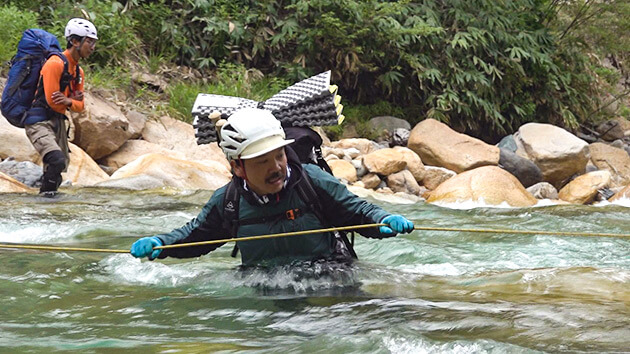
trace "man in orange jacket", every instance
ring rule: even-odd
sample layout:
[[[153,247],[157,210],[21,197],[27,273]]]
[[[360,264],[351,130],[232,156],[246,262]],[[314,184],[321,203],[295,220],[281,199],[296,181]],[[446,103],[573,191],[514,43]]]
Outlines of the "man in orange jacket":
[[[95,26],[89,21],[79,18],[73,18],[67,24],[65,31],[65,37],[67,41],[67,48],[63,53],[67,61],[67,72],[64,68],[66,63],[58,56],[52,55],[41,68],[39,85],[34,100],[33,107],[40,107],[46,116],[45,120],[29,125],[25,125],[26,134],[33,145],[43,159],[44,171],[40,194],[49,197],[54,197],[62,180],[61,173],[67,169],[69,158],[69,153],[66,123],[67,118],[65,114],[68,109],[79,113],[84,110],[83,90],[84,86],[84,71],[78,65],[80,59],[89,57],[94,50],[98,38]]]

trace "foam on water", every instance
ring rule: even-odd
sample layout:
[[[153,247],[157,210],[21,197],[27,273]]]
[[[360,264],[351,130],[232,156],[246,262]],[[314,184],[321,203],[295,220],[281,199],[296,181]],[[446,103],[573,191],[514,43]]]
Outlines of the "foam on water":
[[[39,225],[30,226],[16,225],[3,225],[3,231],[0,232],[0,242],[7,243],[26,243],[41,244],[52,243],[60,241],[66,241],[72,239],[74,234],[80,229],[80,225],[62,224],[56,224],[50,223],[45,226]]]
[[[479,208],[486,208],[509,209],[517,209],[520,207],[515,207],[510,205],[505,201],[499,204],[488,204],[482,196],[478,200],[459,200],[456,202],[435,202],[431,204],[451,209],[462,210],[469,210]],[[558,205],[558,203],[552,200],[548,199],[537,200],[539,202],[531,207],[544,207],[549,206]]]
[[[110,279],[103,279],[106,281],[110,281],[114,283],[122,282],[126,283],[146,285],[157,285],[173,287],[188,283],[202,272],[198,270],[191,270],[185,264],[179,265],[169,265],[156,261],[146,261],[135,258],[130,255],[113,255],[100,260],[99,265]]]
[[[626,207],[630,207],[630,198],[623,197],[611,202],[607,200],[599,202],[594,204],[594,206],[601,207],[603,207],[613,205]]]
[[[382,339],[384,345],[391,353],[400,354],[406,354],[425,353],[429,354],[436,353],[469,354],[482,354],[486,353],[491,354],[500,354],[508,352],[513,353],[537,353],[539,352],[516,346],[506,346],[505,344],[487,340],[481,340],[472,342],[464,341],[458,341],[446,343],[435,342],[422,338],[409,338],[398,336],[387,336]]]

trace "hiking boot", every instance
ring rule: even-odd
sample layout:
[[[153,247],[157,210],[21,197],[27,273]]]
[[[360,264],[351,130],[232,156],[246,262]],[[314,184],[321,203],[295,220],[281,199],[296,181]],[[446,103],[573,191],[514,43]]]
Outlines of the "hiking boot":
[[[58,191],[42,191],[44,192],[40,192],[39,195],[45,198],[54,198],[58,195]]]

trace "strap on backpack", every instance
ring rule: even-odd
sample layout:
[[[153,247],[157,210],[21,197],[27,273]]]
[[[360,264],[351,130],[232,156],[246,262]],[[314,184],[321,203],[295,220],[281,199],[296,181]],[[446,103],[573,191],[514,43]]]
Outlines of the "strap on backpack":
[[[12,67],[17,61],[29,60],[29,64],[25,67],[29,69],[20,71],[18,77],[14,82],[8,89],[9,96],[14,96],[17,90],[22,84],[26,78],[30,73],[30,69],[32,65],[31,60],[35,57],[31,55],[27,55],[23,57],[18,59],[14,57],[10,62]]]
[[[53,56],[57,56],[62,60],[64,64],[64,68],[60,80],[60,92],[64,92],[73,80],[76,86],[81,82],[80,72],[80,67],[77,62],[75,76],[73,77],[69,72],[69,64],[67,58],[62,53],[54,52],[48,55],[47,59]],[[42,77],[40,77],[34,101],[39,102],[42,107],[48,107],[46,100]]]
[[[228,183],[224,197],[223,210],[223,228],[229,230],[231,237],[236,237],[239,225],[238,215],[239,211],[240,194],[233,179]],[[238,250],[237,244],[235,242],[231,255],[232,257],[236,257]]]
[[[49,58],[53,55],[58,56],[62,60],[64,64],[64,69],[60,81],[60,92],[64,92],[67,87],[70,86],[71,81],[75,81],[75,85],[79,84],[81,80],[80,75],[80,67],[78,62],[75,69],[75,73],[74,78],[69,72],[69,64],[67,58],[62,53],[58,53],[54,52],[56,53],[52,53],[47,57]]]
[[[303,168],[300,173],[302,173],[301,180],[296,184],[296,188],[300,196],[310,210],[312,210],[323,226],[329,225],[324,216],[323,212],[324,208],[320,201],[318,194],[315,190],[311,179]],[[353,258],[358,259],[357,255],[354,249],[354,233],[352,233],[352,242],[349,241],[345,232],[334,232],[336,238],[344,244]]]

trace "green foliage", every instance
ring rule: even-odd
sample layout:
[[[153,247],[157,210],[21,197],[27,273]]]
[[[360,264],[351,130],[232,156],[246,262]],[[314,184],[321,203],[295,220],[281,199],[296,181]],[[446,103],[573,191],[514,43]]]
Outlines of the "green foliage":
[[[293,82],[315,73],[333,69],[333,81],[349,92],[345,98],[357,104],[368,104],[384,99],[409,111],[422,112],[425,116],[463,127],[475,135],[500,137],[528,121],[546,121],[573,128],[592,111],[592,84],[584,55],[573,48],[554,46],[555,37],[542,24],[546,18],[542,1],[527,0],[500,2],[490,0],[394,2],[377,1],[295,0],[280,4],[275,1],[238,1],[216,0],[191,2],[173,1],[173,10],[187,25],[181,28],[188,40],[180,49],[182,63],[202,68],[212,66],[223,60],[240,63],[268,74],[284,76]]]
[[[16,53],[17,45],[24,30],[31,28],[37,27],[37,14],[34,13],[27,10],[20,10],[14,6],[0,6],[0,18],[2,19],[0,22],[0,63],[8,62]],[[0,68],[0,74],[5,69],[9,70],[7,66],[2,65]]]
[[[95,63],[100,66],[117,65],[130,58],[130,54],[138,50],[140,43],[133,29],[134,18],[123,12],[124,8],[118,1],[87,0],[78,2],[70,0],[60,0],[52,2],[43,0],[18,0],[13,2],[20,8],[28,9],[39,14],[39,25],[43,28],[63,39],[63,33],[68,20],[75,17],[86,18],[93,22],[97,29],[99,39],[95,51],[89,59],[89,63]],[[62,47],[66,40],[62,40]]]
[[[87,89],[103,89],[114,90],[122,88],[127,88],[131,87],[131,77],[123,68],[116,66],[109,66],[97,69],[92,71],[86,81]],[[132,92],[126,92],[127,94]]]
[[[548,122],[574,129],[597,111],[599,93],[596,78],[601,77],[612,83],[615,75],[600,68],[585,54],[596,45],[600,58],[613,52],[622,59],[627,53],[629,37],[618,34],[628,32],[629,0],[604,1],[513,0],[509,1],[479,0],[408,1],[354,0],[176,0],[78,1],[14,0],[10,3],[23,12],[39,13],[39,26],[61,32],[68,18],[88,14],[99,29],[99,42],[90,62],[101,68],[112,66],[140,66],[157,74],[167,64],[191,66],[201,71],[208,79],[204,82],[173,83],[168,93],[170,104],[165,109],[184,119],[189,119],[191,107],[197,93],[206,92],[262,99],[303,78],[327,70],[332,70],[334,83],[341,87],[349,123],[354,123],[352,105],[360,116],[374,116],[379,109],[375,102],[389,102],[389,113],[414,122],[428,117],[440,120],[476,136],[495,141],[529,121]],[[149,97],[155,94],[140,88],[131,97]]]

